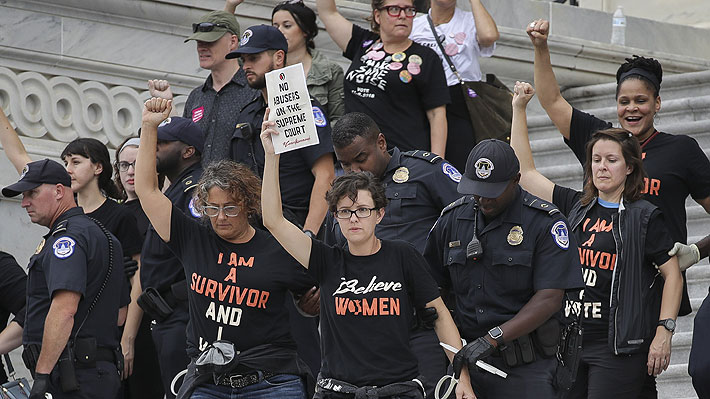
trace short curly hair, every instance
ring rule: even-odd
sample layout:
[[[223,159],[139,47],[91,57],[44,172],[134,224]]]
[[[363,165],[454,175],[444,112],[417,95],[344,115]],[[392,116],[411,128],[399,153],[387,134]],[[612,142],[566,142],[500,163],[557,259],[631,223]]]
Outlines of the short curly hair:
[[[626,62],[619,67],[616,74],[617,87],[616,92],[616,96],[618,97],[621,84],[628,79],[637,79],[643,81],[649,89],[654,93],[654,97],[658,97],[663,75],[662,67],[659,61],[653,58],[649,58],[641,56],[633,55],[633,58],[625,58]],[[648,78],[639,74],[633,74],[627,75],[622,78],[622,75],[633,69],[638,69],[642,70],[656,78],[658,86]]]
[[[246,212],[247,216],[259,215],[261,211],[260,197],[261,191],[261,180],[246,165],[229,160],[222,160],[212,163],[204,169],[203,174],[198,182],[193,196],[195,205],[198,211],[204,215],[203,209],[209,198],[209,190],[215,187],[217,187],[229,193],[235,201],[242,202],[242,209]]]
[[[383,184],[371,172],[355,172],[336,177],[326,195],[326,199],[329,211],[334,213],[337,209],[337,204],[339,200],[347,196],[353,201],[356,201],[359,189],[369,191],[373,199],[375,208],[378,209],[384,208],[388,202]]]

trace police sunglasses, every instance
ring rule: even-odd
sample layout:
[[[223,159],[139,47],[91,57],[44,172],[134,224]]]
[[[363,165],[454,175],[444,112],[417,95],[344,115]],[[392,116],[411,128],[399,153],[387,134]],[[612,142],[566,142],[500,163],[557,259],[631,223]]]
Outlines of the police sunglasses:
[[[222,28],[228,30],[229,30],[229,27],[223,24],[219,24],[208,22],[203,22],[201,23],[193,23],[192,25],[193,33],[202,32],[210,32],[214,30],[216,28]]]

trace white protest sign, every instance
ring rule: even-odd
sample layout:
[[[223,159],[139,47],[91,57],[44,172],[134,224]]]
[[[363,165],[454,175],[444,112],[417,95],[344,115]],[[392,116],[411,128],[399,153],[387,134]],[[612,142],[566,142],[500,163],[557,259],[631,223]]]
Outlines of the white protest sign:
[[[273,71],[266,74],[266,83],[268,94],[268,102],[270,109],[270,115],[269,120],[276,123],[275,129],[281,134],[272,136],[275,152],[279,154],[319,143],[314,117],[314,111],[311,104],[302,65],[301,63]]]

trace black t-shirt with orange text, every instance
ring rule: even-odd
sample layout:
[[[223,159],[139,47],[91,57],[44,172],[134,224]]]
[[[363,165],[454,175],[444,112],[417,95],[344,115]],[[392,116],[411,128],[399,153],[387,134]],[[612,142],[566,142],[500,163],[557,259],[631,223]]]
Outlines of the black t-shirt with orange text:
[[[439,296],[438,287],[428,272],[426,262],[421,254],[410,244],[403,241],[381,240],[382,245],[379,251],[370,256],[353,256],[346,248],[332,247],[313,239],[308,271],[320,282],[321,294],[321,337],[324,350],[321,371],[323,377],[341,380],[357,386],[373,385],[378,386],[411,380],[418,375],[418,365],[409,345],[409,335],[413,311],[413,307],[420,308]]]
[[[585,339],[607,340],[609,325],[609,309],[612,277],[616,266],[617,252],[612,230],[612,215],[618,212],[618,203],[615,208],[609,204],[597,203],[588,212],[577,228],[573,232],[578,244],[579,259],[581,263],[585,288],[580,294],[582,301],[582,315],[584,319]],[[645,244],[645,262],[643,267],[654,268],[654,264],[660,266],[670,259],[667,253],[673,244],[669,236],[662,213],[657,208],[649,219]],[[556,185],[553,192],[553,203],[567,216],[572,208],[580,199],[581,193],[574,190]]]
[[[258,229],[253,237],[247,243],[235,244],[223,240],[208,226],[200,223],[173,206],[171,218],[171,236],[168,246],[183,263],[188,286],[188,303],[191,317],[187,333],[189,355],[194,355],[216,340],[226,340],[234,343],[237,350],[241,351],[266,343],[295,349],[288,320],[288,309],[283,305],[289,290],[295,293],[302,293],[314,286],[314,281],[306,274],[306,270],[291,257],[269,233]]]
[[[710,198],[710,162],[694,138],[684,135],[673,135],[660,132],[642,144],[642,152],[644,168],[647,174],[644,198],[659,208],[663,214],[669,231],[674,241],[686,243],[687,235],[685,202],[689,194],[694,199]],[[565,140],[566,144],[570,147],[582,165],[585,161],[585,145],[596,131],[611,128],[612,124],[574,108],[570,126],[570,140]]]

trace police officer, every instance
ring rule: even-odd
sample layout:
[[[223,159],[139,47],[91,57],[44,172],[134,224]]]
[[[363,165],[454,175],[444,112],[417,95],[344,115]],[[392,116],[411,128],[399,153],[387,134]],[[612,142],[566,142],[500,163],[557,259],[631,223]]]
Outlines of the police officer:
[[[454,317],[463,338],[470,342],[455,356],[454,367],[468,364],[472,385],[479,398],[517,397],[522,398],[550,398],[556,395],[552,382],[557,366],[556,352],[559,339],[559,322],[555,319],[562,305],[565,290],[583,287],[581,270],[573,237],[569,235],[565,219],[554,206],[519,188],[519,163],[512,148],[500,140],[484,140],[469,153],[465,171],[457,190],[465,196],[446,207],[430,233],[424,254],[432,268],[445,270],[456,300]],[[474,366],[480,358],[509,374],[505,380]]]
[[[381,179],[385,187],[385,193],[388,199],[383,220],[375,227],[378,238],[392,240],[397,239],[407,241],[420,251],[424,250],[427,234],[443,209],[460,196],[456,188],[461,176],[455,167],[436,154],[419,150],[402,152],[396,146],[388,152],[386,138],[372,118],[362,113],[353,112],[342,116],[333,130],[333,141],[336,156],[346,172],[366,171]],[[410,343],[419,362],[419,371],[426,379],[427,397],[433,397],[433,389],[437,382],[446,372],[448,361],[433,330],[421,325],[412,332]],[[342,233],[337,219],[329,214],[326,220],[324,241],[330,245],[345,245],[346,241]],[[440,284],[443,276],[434,276]]]
[[[147,315],[155,321],[152,330],[152,334],[158,356],[163,386],[168,398],[175,398],[170,387],[175,376],[187,367],[189,360],[186,353],[187,342],[186,329],[189,318],[187,303],[187,285],[182,265],[151,226],[147,233],[141,254],[141,284],[144,291],[139,299],[139,303]],[[200,217],[192,200],[192,192],[203,171],[200,162],[204,141],[203,133],[199,127],[188,118],[174,117],[165,120],[158,128],[157,165],[158,173],[165,175],[172,183],[164,193],[179,210],[196,218]]]
[[[311,97],[312,110],[319,139],[318,144],[282,154],[280,161],[281,190],[284,212],[287,218],[311,236],[318,234],[321,229],[327,210],[325,195],[334,177],[333,152],[330,126],[318,101]],[[265,82],[266,73],[285,67],[288,44],[283,34],[275,27],[264,25],[256,25],[245,30],[238,49],[228,54],[227,58],[241,57],[249,86],[259,91],[240,112],[240,129],[236,130],[231,142],[231,159],[247,164],[258,176],[262,177],[265,159],[264,151],[259,135],[267,105],[268,93]],[[316,376],[320,367],[319,337],[315,320],[306,318],[299,313],[293,303],[286,303],[289,310],[293,336],[297,343],[299,355],[309,366]]]
[[[2,194],[8,197],[23,195],[22,207],[26,209],[32,222],[51,229],[30,259],[27,289],[27,309],[23,339],[24,348],[23,359],[36,380],[29,398],[35,399],[44,398],[46,393],[51,393],[54,398],[82,398],[113,397],[118,393],[121,364],[117,323],[124,281],[122,251],[119,241],[98,223],[85,216],[82,209],[76,206],[68,173],[59,163],[46,159],[40,161],[30,162],[26,165],[18,182],[3,189]]]

